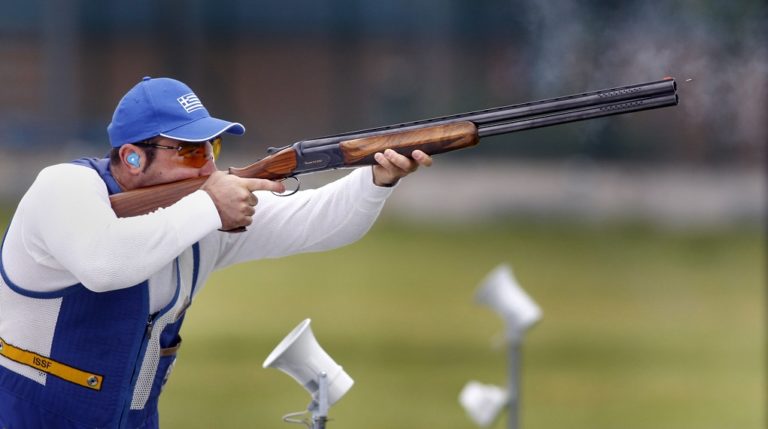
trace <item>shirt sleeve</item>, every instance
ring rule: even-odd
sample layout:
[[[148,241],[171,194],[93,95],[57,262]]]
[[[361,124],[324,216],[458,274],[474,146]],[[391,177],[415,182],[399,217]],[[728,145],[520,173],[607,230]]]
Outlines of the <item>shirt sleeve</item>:
[[[67,271],[86,287],[98,292],[125,288],[144,281],[195,242],[220,227],[220,220],[213,202],[205,192],[198,191],[187,196],[172,206],[146,215],[119,219],[111,208],[106,187],[97,173],[87,167],[63,164],[44,169],[21,201],[16,217],[20,219],[24,250],[31,259],[50,270]]]
[[[371,227],[381,211],[388,196],[392,193],[393,187],[380,187],[373,184],[372,168],[358,168],[345,177],[317,189],[301,191],[292,196],[280,197],[267,192],[255,192],[259,200],[252,223],[246,232],[233,234],[221,233],[222,246],[217,268],[252,259],[273,258],[299,253],[328,250],[354,242],[363,236]]]

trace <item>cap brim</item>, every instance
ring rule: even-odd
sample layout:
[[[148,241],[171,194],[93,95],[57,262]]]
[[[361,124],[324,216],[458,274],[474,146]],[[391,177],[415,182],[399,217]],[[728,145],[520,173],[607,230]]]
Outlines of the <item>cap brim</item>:
[[[206,141],[225,132],[230,134],[241,135],[245,134],[245,127],[239,123],[230,122],[211,117],[205,117],[195,121],[165,132],[160,133],[161,136],[183,141],[196,142]]]

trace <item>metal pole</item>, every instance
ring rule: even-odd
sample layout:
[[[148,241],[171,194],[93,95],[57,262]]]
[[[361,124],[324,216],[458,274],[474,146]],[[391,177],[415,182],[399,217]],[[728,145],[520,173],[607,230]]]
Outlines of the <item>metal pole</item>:
[[[520,391],[520,377],[521,357],[520,350],[521,340],[514,339],[509,342],[509,353],[508,362],[509,366],[508,375],[509,379],[508,383],[509,399],[509,404],[508,429],[518,429],[519,425]]]
[[[317,409],[313,412],[312,423],[312,429],[325,429],[325,425],[327,421],[327,415],[329,410],[328,397],[328,387],[327,372],[321,372],[318,382],[318,388]]]

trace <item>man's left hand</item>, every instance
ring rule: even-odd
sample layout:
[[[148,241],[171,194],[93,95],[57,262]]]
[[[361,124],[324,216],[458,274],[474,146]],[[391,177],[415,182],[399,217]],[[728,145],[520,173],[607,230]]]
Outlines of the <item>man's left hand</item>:
[[[378,186],[389,187],[393,186],[402,178],[412,173],[417,170],[419,166],[423,166],[428,167],[432,165],[432,157],[420,150],[413,151],[410,158],[400,154],[391,149],[387,149],[382,153],[375,153],[374,158],[378,164],[373,166],[373,182]]]

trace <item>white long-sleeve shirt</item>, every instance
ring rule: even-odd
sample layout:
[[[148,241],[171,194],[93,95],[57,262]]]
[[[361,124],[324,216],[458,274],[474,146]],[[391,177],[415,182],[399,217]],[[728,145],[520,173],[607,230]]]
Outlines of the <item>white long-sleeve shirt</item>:
[[[205,191],[196,191],[169,207],[143,216],[118,218],[111,208],[106,186],[95,170],[74,164],[60,164],[44,169],[20,202],[6,236],[2,257],[10,280],[29,291],[52,292],[79,283],[94,291],[101,292],[129,287],[150,278],[172,277],[173,260],[197,241],[201,243],[201,284],[211,271],[239,262],[335,248],[355,241],[366,233],[377,217],[392,189],[374,186],[370,168],[361,168],[342,178],[319,189],[302,191],[290,197],[277,197],[268,192],[256,192],[259,200],[252,223],[244,233],[220,233],[221,222],[214,203]],[[153,312],[161,308],[172,298],[175,286],[172,282],[152,281],[150,285],[150,306]]]

